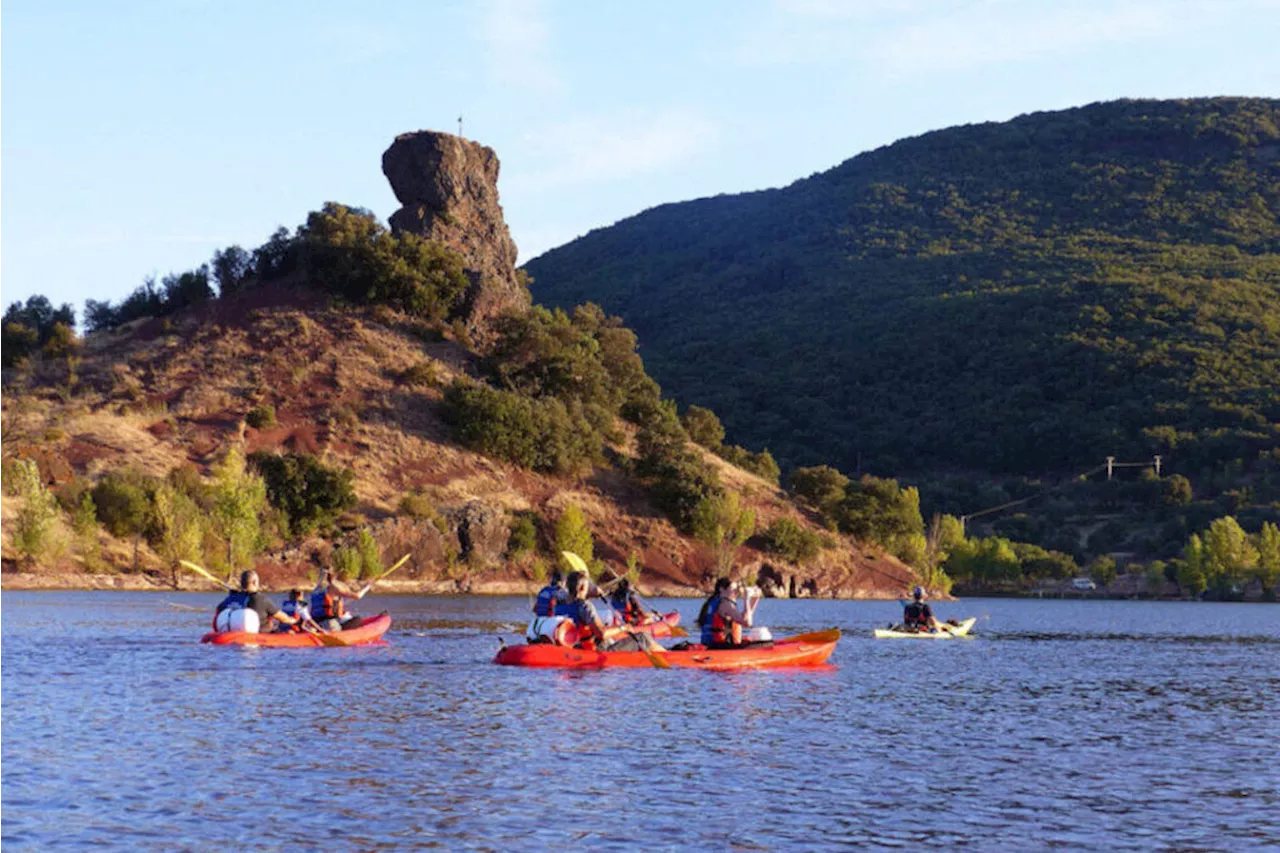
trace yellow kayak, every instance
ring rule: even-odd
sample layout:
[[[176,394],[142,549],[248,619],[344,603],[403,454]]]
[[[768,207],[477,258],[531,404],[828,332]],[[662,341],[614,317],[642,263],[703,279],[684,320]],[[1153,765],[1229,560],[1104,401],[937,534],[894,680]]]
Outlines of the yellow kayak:
[[[967,636],[976,622],[976,617],[972,617],[956,624],[943,622],[939,624],[939,630],[933,631],[912,631],[903,629],[902,626],[895,626],[885,629],[874,629],[874,637],[880,638],[929,639],[945,639]]]

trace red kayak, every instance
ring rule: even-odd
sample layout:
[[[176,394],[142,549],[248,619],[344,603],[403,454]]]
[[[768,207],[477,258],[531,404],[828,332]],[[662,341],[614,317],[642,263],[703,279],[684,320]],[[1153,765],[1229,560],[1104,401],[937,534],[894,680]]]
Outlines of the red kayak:
[[[365,620],[359,627],[318,635],[305,632],[287,632],[265,633],[236,631],[230,632],[211,632],[204,635],[200,642],[218,645],[247,645],[265,647],[289,647],[308,648],[326,646],[350,646],[371,644],[379,641],[391,625],[391,616],[384,613]]]
[[[672,629],[679,624],[680,616],[678,612],[672,611],[651,622],[630,626],[632,632],[649,634],[654,637],[672,637]]]
[[[738,649],[693,649],[677,651],[655,651],[654,655],[674,668],[688,668],[714,670],[732,670],[736,669],[814,667],[824,664],[832,654],[841,635],[839,628],[781,639],[769,644],[753,645]],[[543,643],[518,645],[502,648],[493,661],[498,664],[514,666],[598,669],[615,667],[652,668],[654,663],[645,652],[601,652]]]

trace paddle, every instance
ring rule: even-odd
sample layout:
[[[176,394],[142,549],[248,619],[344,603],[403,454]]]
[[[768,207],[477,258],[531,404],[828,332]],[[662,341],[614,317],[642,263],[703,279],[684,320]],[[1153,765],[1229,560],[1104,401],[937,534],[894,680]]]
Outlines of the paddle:
[[[379,582],[401,567],[408,561],[410,554],[406,554],[391,567],[378,576],[367,583],[360,591],[357,597],[362,598]]]
[[[842,635],[841,629],[836,628],[824,631],[814,632],[792,636],[793,637],[781,638],[786,642],[800,642],[819,645],[826,644],[838,641]]]
[[[194,571],[212,582],[230,591],[235,591],[235,588],[213,575],[202,567],[186,560],[177,561],[183,566]]]
[[[646,645],[645,639],[641,639],[642,635],[622,625],[622,630],[629,634],[635,639],[641,650],[654,668],[663,669],[670,669],[671,665],[666,661],[658,656],[655,652]],[[584,560],[575,553],[568,551],[561,551],[562,555],[575,571],[580,572],[589,579],[590,575],[588,567]]]

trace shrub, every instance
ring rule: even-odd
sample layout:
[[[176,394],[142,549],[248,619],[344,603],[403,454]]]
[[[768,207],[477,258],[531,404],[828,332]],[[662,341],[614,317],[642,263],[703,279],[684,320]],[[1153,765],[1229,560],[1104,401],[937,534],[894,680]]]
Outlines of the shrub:
[[[151,527],[153,498],[156,487],[155,479],[136,473],[113,473],[107,475],[96,484],[91,492],[98,519],[110,534],[119,538],[142,535]]]
[[[436,386],[439,382],[438,371],[435,362],[424,360],[414,364],[400,372],[398,376],[399,381],[410,386],[419,385]]]
[[[777,486],[780,478],[780,469],[770,452],[766,449],[758,453],[754,453],[738,446],[723,445],[715,449],[717,454],[737,467],[752,473]]]
[[[796,564],[802,564],[816,557],[822,548],[822,535],[806,529],[794,520],[789,518],[780,518],[768,526],[761,535],[764,542],[764,551]]]
[[[916,488],[901,488],[895,480],[864,475],[861,480],[846,487],[844,498],[829,512],[839,529],[860,539],[878,542],[887,545],[896,537],[923,532],[924,526],[919,509],[919,497]]]
[[[307,534],[320,527],[331,525],[340,512],[356,504],[353,487],[354,473],[348,469],[339,470],[328,468],[311,455],[291,453],[280,455],[259,451],[249,456],[249,461],[263,476],[268,500],[287,514],[291,530],[296,534]]]
[[[520,512],[515,515],[511,522],[508,543],[508,557],[517,558],[536,549],[537,545],[537,527],[534,514],[530,512]]]
[[[681,421],[691,440],[700,445],[714,451],[720,447],[725,437],[725,429],[715,413],[709,409],[691,404],[682,417]]]
[[[573,417],[561,401],[554,399],[533,399],[511,392],[500,391],[484,385],[458,380],[450,386],[444,396],[444,414],[459,441],[470,449],[535,470],[565,474],[579,470],[601,458],[602,438],[581,417]]]
[[[365,529],[361,529],[357,537],[356,549],[361,561],[360,578],[373,578],[383,573],[384,567],[380,549],[371,533]]]
[[[264,429],[276,426],[276,412],[273,406],[269,404],[264,404],[250,410],[246,415],[245,420],[247,425],[255,429]]]
[[[814,467],[795,469],[789,477],[790,490],[794,496],[816,509],[826,512],[840,503],[845,498],[845,491],[850,481],[848,477],[830,466],[822,465]]]
[[[345,580],[353,580],[358,578],[361,572],[362,564],[362,557],[356,548],[344,546],[334,550],[332,557],[332,566],[339,578]]]

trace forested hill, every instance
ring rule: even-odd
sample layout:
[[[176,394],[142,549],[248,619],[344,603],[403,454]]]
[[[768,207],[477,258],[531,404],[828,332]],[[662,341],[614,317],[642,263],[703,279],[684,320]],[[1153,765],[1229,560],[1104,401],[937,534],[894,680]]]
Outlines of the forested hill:
[[[665,205],[596,231],[528,263],[535,301],[566,306],[593,300],[637,330],[649,372],[678,400],[712,406],[736,440],[756,449],[767,445],[785,467],[823,462],[895,476],[959,468],[992,472],[1052,472],[1085,468],[1106,455],[1146,457],[1156,452],[1188,472],[1239,458],[1246,466],[1280,437],[1280,100],[1218,98],[1182,101],[1121,101],[937,131],[868,152],[786,188]]]

